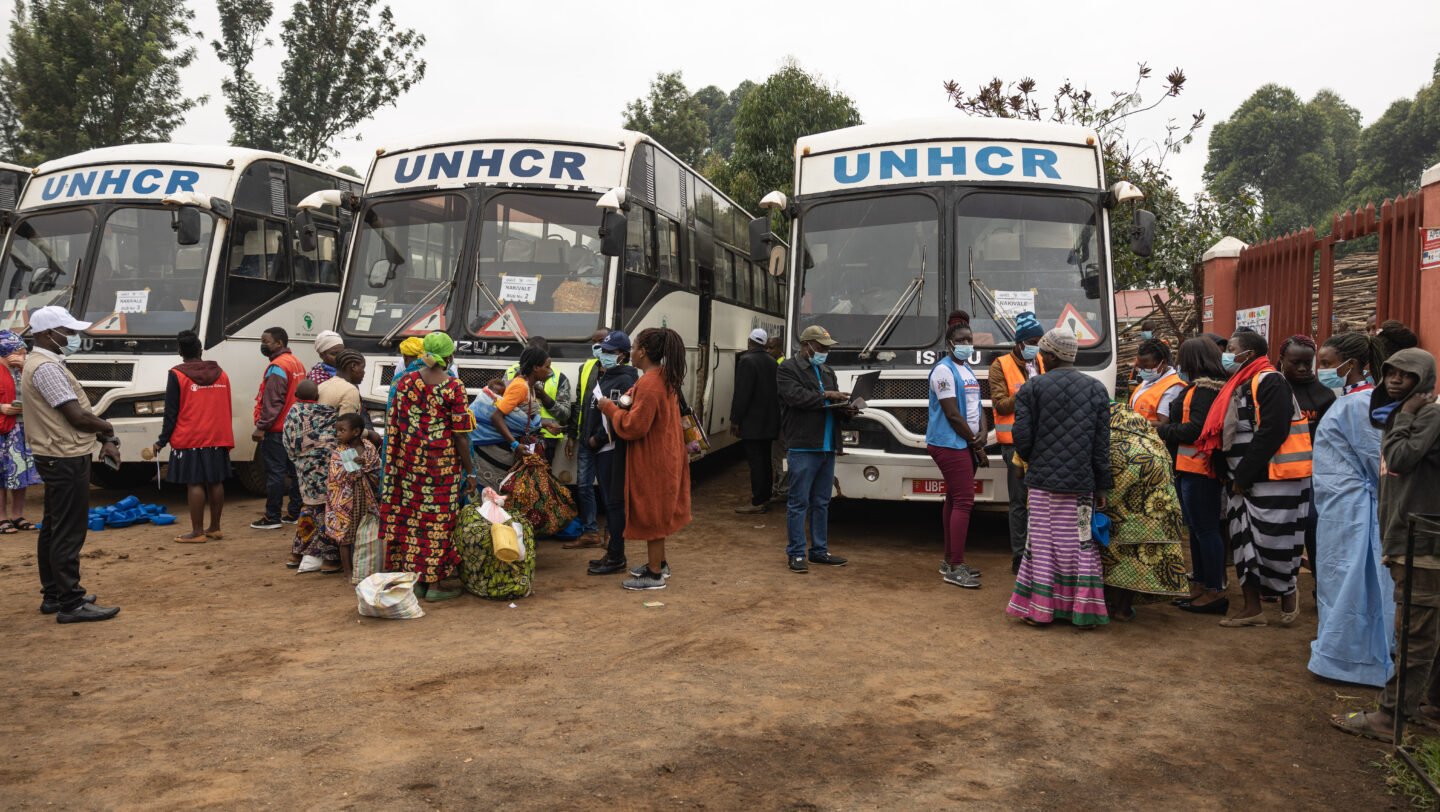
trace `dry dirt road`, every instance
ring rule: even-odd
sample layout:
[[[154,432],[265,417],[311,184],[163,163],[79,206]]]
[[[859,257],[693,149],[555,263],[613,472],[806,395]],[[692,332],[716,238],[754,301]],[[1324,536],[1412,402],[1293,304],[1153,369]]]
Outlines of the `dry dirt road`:
[[[940,582],[937,507],[838,502],[832,517],[832,546],[851,566],[791,575],[783,559],[783,513],[737,518],[746,479],[743,463],[721,458],[696,471],[694,525],[673,540],[671,587],[640,595],[583,572],[592,554],[542,542],[537,594],[512,607],[465,596],[410,622],[358,618],[352,590],[337,577],[287,571],[288,531],[249,531],[258,503],[237,497],[226,514],[227,538],[204,545],[174,545],[172,529],[147,526],[92,534],[83,561],[85,586],[124,610],[114,622],[61,627],[39,613],[32,535],[0,537],[0,702],[0,805],[5,808],[166,809],[552,809],[560,808],[857,809],[1381,809],[1394,806],[1374,765],[1384,748],[1329,730],[1326,715],[1371,699],[1370,689],[1321,684],[1304,669],[1315,618],[1311,602],[1299,627],[1230,630],[1165,605],[1143,608],[1136,621],[1092,632],[1028,628],[1004,615],[1009,564],[999,516],[976,522],[971,559],[985,574],[985,588],[968,592]]]

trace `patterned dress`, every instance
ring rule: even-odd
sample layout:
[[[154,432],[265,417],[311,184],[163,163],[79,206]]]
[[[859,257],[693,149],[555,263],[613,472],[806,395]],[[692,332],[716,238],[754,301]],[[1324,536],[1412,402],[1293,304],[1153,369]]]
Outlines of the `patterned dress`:
[[[334,443],[335,408],[313,402],[297,401],[287,416],[282,437],[287,453],[295,467],[303,504],[297,524],[296,534],[291,551],[293,555],[318,557],[328,561],[338,560],[338,550],[324,531],[324,518],[327,489],[326,483],[331,449]]]
[[[1138,593],[1134,603],[1150,602],[1164,597],[1185,595],[1189,593],[1181,544],[1181,538],[1188,538],[1175,489],[1168,450],[1147,420],[1124,404],[1114,403],[1111,410],[1110,464],[1114,483],[1105,512],[1111,521],[1110,545],[1101,549],[1105,585]]]
[[[308,371],[307,378],[318,385],[323,383],[335,376],[336,372],[335,368],[328,365],[322,361],[319,361]]]
[[[424,582],[432,583],[453,575],[460,558],[452,543],[463,485],[463,469],[453,443],[453,434],[474,431],[474,417],[467,407],[465,386],[456,378],[447,378],[441,385],[431,386],[423,380],[423,371],[408,373],[392,387],[393,403],[388,414],[383,487],[380,509],[380,537],[386,544],[386,570],[418,573]]]
[[[35,467],[31,451],[25,438],[24,425],[22,419],[16,418],[12,429],[0,433],[0,489],[17,490],[41,484],[41,480]],[[19,388],[19,370],[10,369],[8,374],[0,369],[0,391],[0,403],[11,403],[17,399]]]
[[[367,515],[375,513],[378,508],[377,489],[380,461],[376,447],[367,440],[362,440],[355,461],[360,470],[356,471],[347,470],[341,455],[344,449],[336,447],[330,454],[327,504],[325,516],[326,533],[333,542],[341,546],[353,546],[359,520]]]

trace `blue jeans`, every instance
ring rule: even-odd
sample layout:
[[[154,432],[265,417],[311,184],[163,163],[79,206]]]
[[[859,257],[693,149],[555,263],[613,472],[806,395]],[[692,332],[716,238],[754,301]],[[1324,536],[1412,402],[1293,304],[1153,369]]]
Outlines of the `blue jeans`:
[[[808,525],[810,532],[810,555],[828,554],[828,508],[832,497],[836,454],[832,452],[789,451],[787,456],[789,472],[789,486],[787,502],[787,554],[789,558],[806,557],[806,530]]]
[[[1224,589],[1226,546],[1221,534],[1223,486],[1218,480],[1196,474],[1182,472],[1177,475],[1182,513],[1191,533],[1191,549],[1195,580],[1211,591]]]
[[[265,517],[276,521],[282,517],[281,509],[285,496],[289,494],[289,513],[284,515],[292,517],[299,515],[301,506],[298,479],[293,462],[289,458],[284,445],[281,432],[266,432],[260,445],[260,449],[266,472],[266,489],[267,495]]]
[[[576,456],[577,468],[576,480],[577,484],[576,498],[578,511],[577,519],[582,524],[582,533],[598,532],[596,489],[596,452],[581,443]]]

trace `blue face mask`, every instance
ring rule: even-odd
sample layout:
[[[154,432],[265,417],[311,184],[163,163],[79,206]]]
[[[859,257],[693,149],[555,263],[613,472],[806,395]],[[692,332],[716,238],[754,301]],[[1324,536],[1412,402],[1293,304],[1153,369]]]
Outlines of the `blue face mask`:
[[[811,363],[817,367],[824,365],[828,358],[828,352],[814,352],[811,357]]]
[[[59,348],[66,357],[79,351],[82,347],[82,339],[80,335],[75,334],[67,337],[66,344]]]
[[[1150,369],[1143,369],[1137,368],[1136,372],[1139,379],[1145,383],[1153,383],[1161,377],[1161,373],[1158,368]]]
[[[616,366],[618,363],[619,354],[601,351],[599,351],[596,356],[604,369],[610,369]]]
[[[1222,365],[1227,372],[1234,373],[1240,369],[1242,365],[1237,359],[1237,355],[1229,351],[1222,353]]]
[[[1343,389],[1345,381],[1338,371],[1338,369],[1319,368],[1316,372],[1317,381],[1324,387],[1335,390]]]
[[[594,358],[599,359],[602,354],[602,349],[600,344],[593,344],[592,347],[592,354]]]
[[[1030,361],[1035,360],[1039,354],[1039,349],[1038,345],[1025,345],[1022,350],[1022,353],[1025,360]]]
[[[955,359],[966,363],[972,356],[974,351],[973,345],[967,344],[956,344],[952,349],[952,353]]]

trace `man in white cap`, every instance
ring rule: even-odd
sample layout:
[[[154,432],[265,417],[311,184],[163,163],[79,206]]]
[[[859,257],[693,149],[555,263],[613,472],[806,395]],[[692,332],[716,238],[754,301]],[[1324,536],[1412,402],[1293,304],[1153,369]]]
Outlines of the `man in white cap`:
[[[319,357],[319,361],[310,369],[307,377],[318,385],[324,383],[337,375],[336,360],[341,352],[345,349],[342,339],[338,333],[332,330],[324,330],[317,335],[314,342],[314,347]]]
[[[737,357],[733,391],[730,432],[742,442],[749,468],[751,484],[751,499],[749,504],[735,509],[736,513],[755,514],[768,512],[773,490],[771,447],[779,432],[780,413],[777,386],[778,366],[767,352],[768,334],[763,328],[756,327],[749,333],[747,349]]]
[[[32,312],[29,321],[35,349],[26,360],[21,377],[21,391],[25,409],[26,433],[38,470],[45,486],[43,523],[38,537],[37,556],[43,597],[40,612],[57,615],[58,623],[101,621],[116,617],[120,607],[99,607],[80,585],[79,558],[88,529],[91,456],[99,445],[101,458],[120,462],[118,447],[111,424],[95,415],[82,386],[65,366],[65,357],[80,349],[80,332],[92,325],[76,319],[63,307],[47,306]]]

